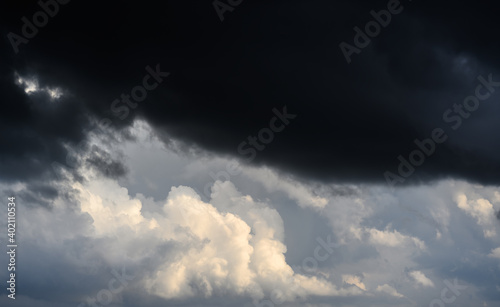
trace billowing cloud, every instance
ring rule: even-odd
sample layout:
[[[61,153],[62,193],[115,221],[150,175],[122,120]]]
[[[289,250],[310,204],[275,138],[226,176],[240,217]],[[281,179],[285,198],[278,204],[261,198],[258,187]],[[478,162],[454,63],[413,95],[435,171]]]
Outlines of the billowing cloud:
[[[354,285],[361,289],[365,291],[367,290],[366,287],[361,280],[362,279],[358,276],[350,275],[342,275],[342,278],[343,282],[349,284]]]
[[[159,246],[163,242],[175,243],[180,246],[179,250],[170,251],[170,256],[141,282],[148,292],[168,299],[198,296],[206,297],[228,293],[260,299],[274,291],[280,291],[282,300],[293,300],[298,296],[317,295],[326,296],[355,294],[355,291],[342,290],[320,277],[310,277],[295,273],[285,260],[286,247],[283,243],[284,235],[283,222],[278,212],[265,204],[254,201],[250,196],[240,194],[231,182],[217,182],[218,191],[210,203],[205,203],[193,189],[185,186],[173,187],[163,205],[162,213],[156,213],[147,219],[141,212],[142,206],[141,201],[128,195],[127,190],[108,180],[95,178],[84,185],[77,183],[73,186],[78,192],[82,212],[89,214],[93,220],[93,228],[97,237],[115,236],[119,233],[127,233],[127,239],[120,242],[122,250],[131,250],[133,242],[143,237],[154,238]],[[147,254],[147,251],[135,250],[134,255]],[[138,255],[136,261],[142,261]]]
[[[374,244],[379,245],[391,247],[395,247],[400,246],[406,243],[414,244],[416,246],[420,249],[425,249],[425,243],[417,238],[412,237],[403,235],[396,230],[392,231],[382,231],[375,229],[369,229],[367,231],[370,237],[370,241]]]
[[[428,278],[425,275],[425,274],[420,271],[412,271],[408,273],[417,283],[425,287],[434,287],[434,283]]]
[[[476,219],[477,223],[484,228],[484,236],[490,238],[496,236],[495,225],[495,213],[492,204],[488,200],[481,198],[473,200],[469,200],[465,194],[459,194],[457,197],[457,206],[471,216]]]
[[[376,289],[376,291],[385,293],[392,296],[397,297],[404,297],[403,295],[397,292],[394,288],[387,284],[383,284],[385,285],[378,286]]]
[[[500,259],[500,247],[493,249],[489,255],[487,256]]]
[[[112,270],[134,271],[136,276],[115,300],[123,300],[124,307],[134,305],[131,297],[137,296],[148,306],[154,307],[174,300],[188,305],[219,304],[219,299],[231,297],[228,303],[250,303],[263,304],[269,300],[291,305],[326,302],[362,302],[369,298],[379,301],[380,305],[397,304],[403,300],[427,304],[432,300],[443,281],[458,278],[460,282],[470,284],[470,294],[497,289],[493,278],[484,283],[468,273],[472,268],[487,275],[496,270],[499,242],[497,236],[485,237],[477,217],[486,217],[479,204],[488,204],[486,212],[497,212],[499,207],[498,187],[473,185],[463,181],[450,180],[397,190],[377,185],[335,186],[288,177],[268,167],[256,168],[241,164],[241,174],[215,181],[209,174],[218,172],[234,160],[217,157],[181,157],[168,150],[155,138],[147,124],[142,122],[134,126],[129,138],[120,143],[107,143],[99,139],[89,139],[89,147],[98,146],[101,151],[118,153],[128,167],[128,173],[119,178],[108,176],[90,163],[82,163],[78,171],[82,178],[75,180],[72,176],[29,193],[27,184],[0,185],[1,193],[15,194],[27,208],[20,217],[23,228],[23,241],[30,253],[24,254],[24,274],[35,272],[39,279],[33,279],[25,291],[29,296],[41,298],[41,307],[52,298],[41,277],[56,273],[43,269],[33,255],[43,255],[48,265],[57,265],[65,269],[64,277],[59,277],[67,286],[66,295],[73,300],[85,300],[86,296],[95,296],[113,277]],[[318,197],[327,201],[322,207],[298,202]],[[467,205],[458,206],[456,195],[467,195]],[[299,191],[300,197],[283,187],[290,183]],[[201,193],[207,181],[211,184],[211,194]],[[42,196],[47,206],[36,206],[37,198]],[[262,178],[272,178],[276,184],[266,185]],[[96,152],[105,161],[115,158]],[[93,155],[91,151],[81,156],[82,161]],[[467,304],[464,295],[456,302]],[[496,231],[498,223],[487,226]]]

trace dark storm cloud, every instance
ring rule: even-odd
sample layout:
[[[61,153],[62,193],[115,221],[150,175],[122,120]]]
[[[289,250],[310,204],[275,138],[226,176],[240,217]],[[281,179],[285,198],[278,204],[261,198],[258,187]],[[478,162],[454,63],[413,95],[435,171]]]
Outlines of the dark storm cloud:
[[[1,144],[0,159],[0,172],[2,180],[13,181],[31,181],[46,175],[47,168],[54,161],[64,161],[66,153],[62,143],[74,144],[85,137],[85,130],[88,124],[85,112],[86,108],[82,102],[77,99],[63,97],[55,103],[51,102],[47,93],[39,92],[28,96],[19,85],[14,84],[15,80],[14,70],[2,65],[1,72],[2,81],[0,85],[2,96],[2,108],[0,114],[0,140]],[[23,66],[18,66],[21,71]],[[1,52],[5,54],[5,49]]]
[[[16,55],[6,36],[10,32],[21,33],[22,16],[30,17],[40,8],[34,1],[30,4],[11,8],[3,20],[4,45],[1,52],[9,65],[2,66],[2,91],[8,99],[1,116],[3,127],[11,124],[19,128],[4,131],[2,144],[12,144],[2,154],[2,176],[24,178],[39,174],[50,160],[64,161],[64,153],[59,144],[65,138],[76,143],[83,138],[88,123],[82,118],[83,110],[98,118],[110,118],[114,128],[126,127],[137,116],[146,119],[165,140],[172,137],[214,152],[241,157],[236,149],[240,143],[269,125],[273,108],[281,109],[286,105],[289,113],[299,115],[251,162],[277,167],[295,174],[323,180],[360,181],[384,181],[384,171],[397,172],[399,154],[405,157],[416,148],[412,140],[429,138],[434,127],[444,128],[449,137],[410,179],[415,181],[447,177],[462,177],[486,183],[498,183],[500,170],[497,114],[500,110],[495,94],[467,119],[459,130],[454,131],[442,120],[443,112],[474,92],[479,75],[493,74],[493,80],[500,80],[497,57],[500,46],[493,35],[499,26],[492,3],[484,1],[466,3],[419,1],[400,1],[405,10],[392,17],[391,22],[348,64],[339,47],[342,41],[353,45],[354,27],[362,28],[373,19],[369,11],[387,9],[387,1],[245,1],[231,12],[227,12],[222,23],[210,1],[165,1],[161,3],[118,2],[114,5],[74,1],[59,7],[60,11],[29,43],[20,45]],[[34,110],[25,94],[7,79],[14,70],[22,72],[32,71],[43,83],[57,85],[69,91],[75,98],[51,110]],[[155,67],[158,62],[161,72],[171,72],[170,77],[161,84],[123,120],[113,115],[110,103],[141,83],[147,66]],[[30,168],[21,167],[30,157],[41,160]]]
[[[65,170],[77,180],[81,180],[76,168],[67,162],[69,157],[66,145],[72,148],[81,146],[87,142],[87,132],[92,129],[91,119],[93,115],[89,113],[89,109],[81,99],[65,91],[59,99],[53,99],[48,92],[40,90],[29,94],[24,92],[24,85],[17,83],[19,75],[29,80],[37,80],[39,89],[54,88],[61,86],[52,81],[41,77],[40,72],[27,66],[24,62],[14,59],[10,66],[3,63],[0,67],[0,91],[2,95],[2,107],[0,113],[0,181],[9,182],[22,182],[26,184],[26,189],[17,194],[24,200],[48,207],[53,199],[59,195],[57,189],[51,185],[60,175],[59,165],[65,166]],[[92,164],[107,176],[116,177],[124,174],[125,168],[120,162],[111,157],[106,161],[91,151],[88,163]],[[5,47],[1,52],[4,59],[10,58]]]
[[[101,149],[97,146],[93,144],[90,157],[86,159],[86,162],[103,175],[109,178],[113,178],[117,179],[123,176],[127,173],[126,167],[122,163],[112,158],[111,154]]]

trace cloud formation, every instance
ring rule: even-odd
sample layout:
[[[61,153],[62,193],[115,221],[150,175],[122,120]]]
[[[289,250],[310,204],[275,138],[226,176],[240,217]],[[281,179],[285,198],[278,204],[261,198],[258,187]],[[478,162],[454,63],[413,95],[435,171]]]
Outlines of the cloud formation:
[[[238,192],[231,182],[217,182],[219,190],[216,197],[211,200],[212,204],[203,202],[200,197],[193,189],[184,186],[172,187],[163,205],[162,212],[152,214],[150,218],[143,216],[141,201],[128,195],[127,190],[106,179],[99,180],[93,179],[85,185],[77,183],[72,187],[78,191],[82,212],[89,214],[93,221],[92,228],[97,238],[127,234],[127,240],[120,240],[120,250],[131,251],[133,243],[145,237],[155,241],[157,246],[167,242],[178,246],[178,250],[170,250],[169,257],[162,260],[152,273],[141,281],[147,292],[169,299],[198,296],[205,297],[227,293],[260,299],[274,291],[279,291],[282,300],[287,301],[310,295],[326,296],[355,294],[355,291],[342,290],[320,277],[310,277],[295,273],[285,260],[286,247],[283,243],[284,235],[283,222],[277,211]],[[148,250],[156,249],[150,245],[146,250],[136,249],[133,254],[139,257],[133,260],[140,262]]]
[[[492,76],[492,84],[499,81],[498,45],[484,32],[483,21],[498,25],[490,3],[457,4],[451,12],[447,4],[433,4],[430,11],[423,4],[401,3],[405,10],[392,18],[391,25],[349,65],[337,46],[354,35],[353,27],[366,24],[379,5],[367,1],[315,1],[306,3],[299,1],[248,4],[238,10],[238,17],[222,25],[210,7],[200,1],[193,5],[176,1],[167,1],[167,11],[157,3],[145,2],[138,6],[121,4],[121,16],[129,21],[116,28],[110,20],[116,15],[113,6],[96,8],[87,3],[71,3],[18,54],[14,54],[7,39],[0,54],[11,64],[1,68],[2,92],[7,102],[1,117],[4,128],[13,127],[0,141],[10,145],[2,154],[2,181],[43,176],[52,160],[63,164],[66,152],[61,142],[74,146],[84,139],[94,123],[108,118],[113,131],[129,127],[137,117],[146,120],[166,144],[178,143],[182,149],[195,148],[244,160],[237,150],[238,145],[268,125],[275,108],[282,112],[284,107],[298,117],[261,150],[251,164],[276,168],[299,177],[323,181],[357,182],[384,182],[384,171],[397,172],[399,154],[406,158],[415,148],[414,139],[423,140],[436,128],[442,128],[449,137],[405,183],[427,182],[448,177],[462,178],[485,184],[498,184],[500,163],[495,132],[499,125],[494,115],[500,108],[496,101],[496,92],[455,130],[442,118],[444,110],[453,109],[476,90],[479,76]],[[120,103],[120,113],[112,107],[113,101],[142,82],[145,66],[154,67],[158,62],[163,73],[170,72],[170,76],[138,103]],[[6,32],[19,31],[19,18],[30,10],[39,10],[39,5],[28,6],[9,3],[10,13],[2,19],[2,27]],[[39,91],[31,91],[29,95],[20,87],[16,76],[37,81]],[[58,93],[63,93],[56,104],[45,103]],[[22,172],[15,172],[11,167],[32,164]],[[304,14],[311,6],[319,8],[314,15]],[[471,28],[463,28],[464,19],[470,20]],[[117,46],[139,46],[129,50]],[[122,119],[124,107],[129,115]]]

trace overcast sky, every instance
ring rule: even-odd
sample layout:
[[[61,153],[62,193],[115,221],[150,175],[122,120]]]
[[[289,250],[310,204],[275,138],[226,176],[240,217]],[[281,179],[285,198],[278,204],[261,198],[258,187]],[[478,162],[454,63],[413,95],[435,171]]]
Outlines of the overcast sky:
[[[0,117],[0,242],[7,251],[7,197],[16,197],[17,238],[16,299],[10,299],[4,285],[0,298],[1,306],[71,307],[96,306],[243,306],[247,307],[298,306],[498,306],[500,302],[500,49],[496,36],[500,27],[496,5],[490,1],[457,1],[391,0],[377,1],[275,0],[137,1],[96,2],[60,0],[8,1],[1,8]],[[0,253],[0,280],[7,285],[9,255]]]

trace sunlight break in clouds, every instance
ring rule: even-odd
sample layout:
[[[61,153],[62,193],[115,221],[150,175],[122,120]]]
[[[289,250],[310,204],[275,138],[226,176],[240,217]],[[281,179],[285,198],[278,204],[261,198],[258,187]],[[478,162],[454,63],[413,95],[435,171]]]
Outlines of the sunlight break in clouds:
[[[49,95],[52,100],[60,98],[62,96],[62,92],[61,89],[57,88],[50,88],[46,87],[44,88],[40,88],[39,85],[38,80],[35,78],[26,78],[22,77],[17,74],[16,75],[16,82],[19,86],[23,87],[24,92],[29,95],[33,93],[40,92],[45,92]]]

